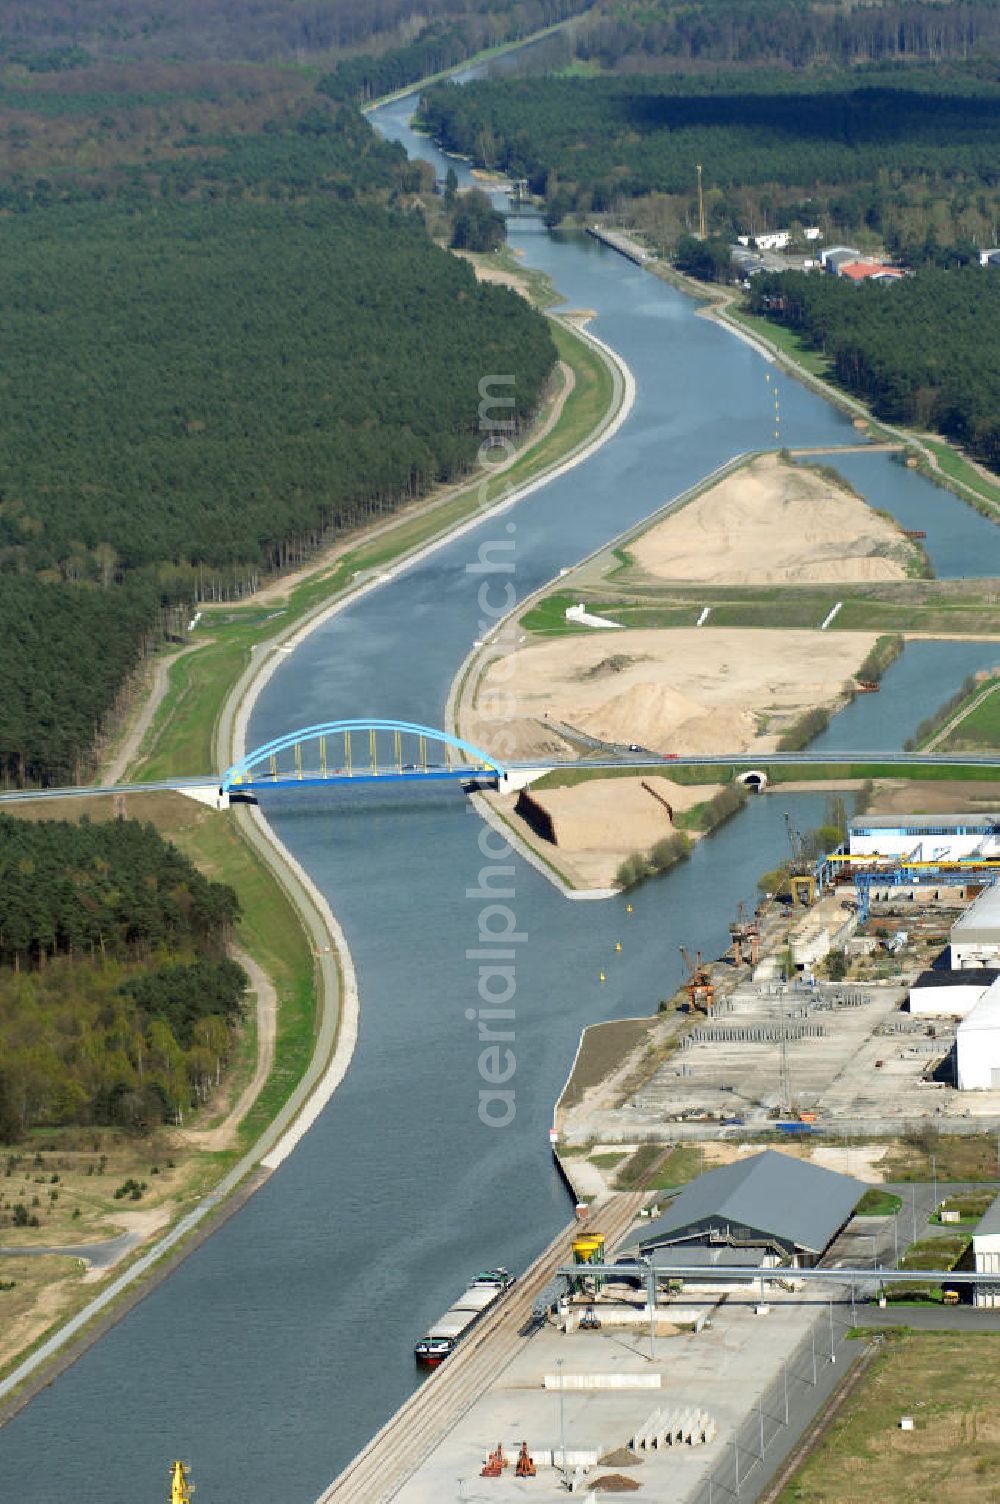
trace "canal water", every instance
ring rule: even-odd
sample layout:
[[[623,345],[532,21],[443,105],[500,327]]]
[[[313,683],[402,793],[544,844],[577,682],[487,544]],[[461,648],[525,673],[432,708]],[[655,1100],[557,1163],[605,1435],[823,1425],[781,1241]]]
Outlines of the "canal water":
[[[502,854],[455,789],[400,794],[371,788],[269,796],[265,811],[281,838],[328,896],[344,926],[358,969],[363,1012],[359,1047],[345,1082],[295,1153],[244,1209],[0,1434],[0,1498],[40,1504],[153,1504],[162,1498],[170,1459],[191,1460],[202,1504],[308,1504],[416,1385],[411,1345],[480,1267],[500,1262],[521,1270],[569,1217],[570,1207],[547,1150],[552,1107],[587,1022],[650,1012],[681,980],[679,945],[719,954],[739,900],[754,900],[756,876],[786,854],[785,809],[800,829],[822,819],[823,795],[762,798],[698,847],[689,861],[623,900],[568,903],[531,866]],[[270,680],[251,720],[250,743],[322,718],[381,714],[440,725],[449,680],[481,627],[477,597],[482,544],[514,543],[512,582],[521,597],[739,451],[772,443],[770,369],[753,350],[701,317],[686,298],[588,239],[550,236],[535,217],[514,222],[510,238],[529,264],[548,270],[570,305],[595,310],[594,329],[627,359],[639,382],[636,406],[618,435],[584,465],[400,575],[315,632]],[[501,1128],[482,1123],[476,952],[492,932],[514,928],[513,1121]],[[943,697],[921,644],[892,670],[872,712],[888,747]],[[795,382],[781,381],[784,442],[812,447],[852,441],[850,422]],[[377,113],[376,125],[432,159],[433,148],[408,133],[406,101]],[[980,647],[949,644],[957,678],[983,661]]]

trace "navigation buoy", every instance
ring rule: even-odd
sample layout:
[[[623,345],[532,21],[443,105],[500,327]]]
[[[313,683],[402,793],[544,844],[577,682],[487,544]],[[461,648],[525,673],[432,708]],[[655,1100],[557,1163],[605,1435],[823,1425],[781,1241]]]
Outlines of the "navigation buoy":
[[[617,953],[620,953],[622,949],[621,943],[620,941],[615,943],[615,949]]]
[[[629,902],[626,907],[626,912],[630,914],[632,911],[632,906]]]
[[[599,981],[603,984],[606,979],[605,974],[602,969],[599,974]]]

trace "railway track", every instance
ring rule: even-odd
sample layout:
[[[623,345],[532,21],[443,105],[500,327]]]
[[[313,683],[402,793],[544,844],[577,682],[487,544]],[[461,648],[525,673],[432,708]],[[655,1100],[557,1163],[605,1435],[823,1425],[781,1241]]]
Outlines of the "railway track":
[[[534,1302],[555,1274],[555,1270],[571,1258],[572,1240],[586,1230],[601,1230],[610,1249],[631,1226],[644,1199],[640,1192],[610,1196],[586,1221],[572,1223],[557,1236],[504,1297],[493,1312],[482,1320],[449,1358],[419,1388],[322,1494],[316,1504],[383,1504],[395,1496],[428,1455],[523,1348]]]

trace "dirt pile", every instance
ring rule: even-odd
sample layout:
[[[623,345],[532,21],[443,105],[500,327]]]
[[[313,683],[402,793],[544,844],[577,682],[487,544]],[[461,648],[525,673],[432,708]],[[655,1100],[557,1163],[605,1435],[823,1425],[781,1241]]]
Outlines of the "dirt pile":
[[[821,473],[767,454],[729,476],[629,545],[638,569],[658,578],[721,584],[807,583],[894,580],[907,578],[906,561],[916,552],[896,525],[875,513],[863,500]]]

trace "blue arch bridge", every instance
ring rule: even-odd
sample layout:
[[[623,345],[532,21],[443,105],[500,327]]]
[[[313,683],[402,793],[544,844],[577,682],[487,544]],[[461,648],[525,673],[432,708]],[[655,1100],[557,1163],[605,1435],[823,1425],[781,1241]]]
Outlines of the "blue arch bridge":
[[[264,789],[383,780],[408,781],[448,780],[487,786],[501,786],[508,781],[508,770],[500,760],[458,737],[424,725],[388,719],[335,720],[289,732],[247,753],[220,776],[219,793],[237,798]]]

